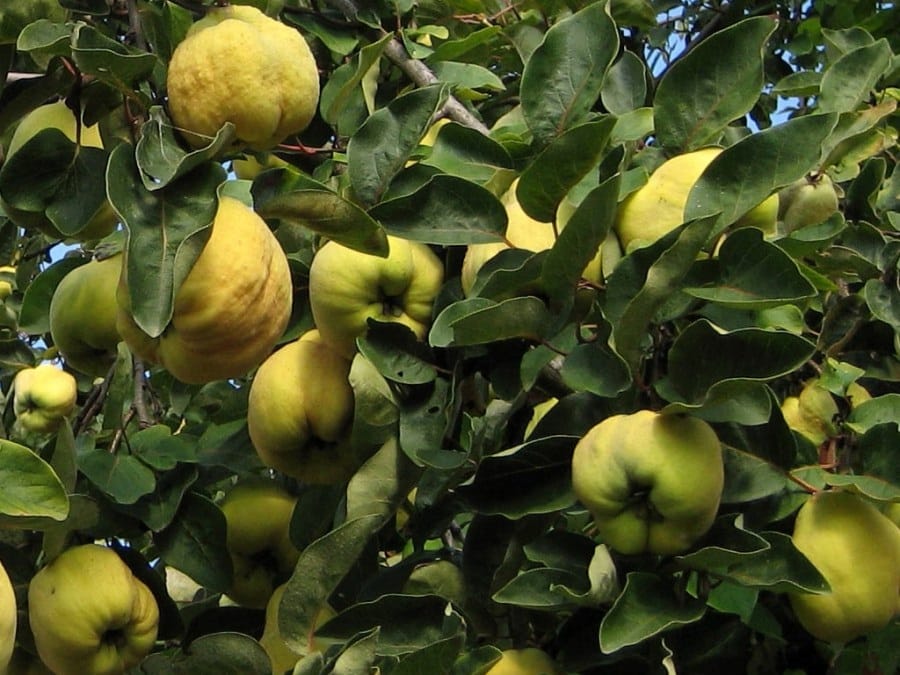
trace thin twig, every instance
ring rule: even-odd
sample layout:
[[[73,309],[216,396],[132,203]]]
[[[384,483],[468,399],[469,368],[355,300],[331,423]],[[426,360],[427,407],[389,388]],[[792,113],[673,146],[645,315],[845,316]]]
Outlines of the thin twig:
[[[154,421],[149,412],[146,397],[146,386],[145,367],[143,362],[140,358],[134,357],[132,363],[134,387],[133,400],[133,408],[138,418],[140,428],[147,428],[153,425]]]

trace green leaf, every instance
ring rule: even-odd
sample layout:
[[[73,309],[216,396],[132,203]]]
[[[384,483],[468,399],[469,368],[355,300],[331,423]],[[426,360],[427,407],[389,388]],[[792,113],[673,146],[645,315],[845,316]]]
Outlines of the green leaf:
[[[678,597],[670,583],[654,574],[643,572],[629,572],[624,590],[604,617],[600,625],[599,642],[601,651],[607,655],[626,647],[638,644],[660,633],[700,620],[705,613],[706,607],[704,602],[688,596]]]
[[[669,68],[659,84],[654,101],[655,130],[659,141],[665,147],[687,152],[717,141],[727,125],[750,110],[756,102],[763,84],[763,51],[777,24],[771,16],[746,19],[715,33],[698,44]]]
[[[817,114],[798,117],[742,139],[715,157],[692,188],[686,203],[684,216],[686,220],[720,213],[719,221],[714,233],[720,231],[779,189],[802,177],[819,164],[822,153],[822,144],[834,128],[838,118],[836,114]]]
[[[616,120],[610,116],[603,119],[574,126],[564,131],[552,140],[523,172],[516,186],[516,197],[526,214],[541,222],[551,222],[555,220],[558,206],[568,192],[584,178],[592,168],[596,168]]]
[[[604,106],[613,114],[619,116],[635,111],[643,106],[646,99],[648,74],[643,62],[638,56],[631,51],[625,50],[610,69],[604,82],[601,97]]]
[[[618,32],[603,3],[592,3],[583,9],[560,21],[551,27],[525,64],[521,84],[522,109],[528,126],[540,144],[545,144],[567,129],[585,121],[600,94],[606,73],[618,52],[619,42]]]
[[[156,488],[153,492],[140,498],[134,505],[116,505],[116,509],[140,520],[153,532],[159,532],[170,526],[178,513],[185,495],[198,479],[199,472],[196,466],[183,464],[158,476]]]
[[[631,373],[626,362],[603,340],[595,340],[588,343],[580,344],[573,348],[566,357],[560,373],[564,383],[574,391],[589,392],[602,397],[613,397],[627,389],[632,383]]]
[[[710,285],[702,287],[687,287],[683,290],[691,296],[733,308],[764,309],[792,302],[798,302],[816,295],[816,289],[802,273],[793,259],[777,246],[764,240],[762,231],[753,228],[736,230],[725,239],[718,256],[719,266],[718,276]]]
[[[483,185],[505,170],[512,170],[513,160],[505,147],[477,130],[451,122],[441,128],[430,152],[421,160],[421,164],[437,168],[444,172]]]
[[[863,293],[866,303],[876,318],[890,325],[896,332],[900,332],[900,291],[896,283],[889,285],[883,278],[871,278],[865,284]]]
[[[815,346],[807,340],[794,334],[752,328],[722,333],[709,322],[701,319],[692,323],[677,337],[670,350],[668,376],[672,387],[688,402],[701,402],[711,387],[719,382],[735,379],[758,381],[772,380],[796,370],[814,354]],[[708,358],[713,354],[717,355],[715,359]]]
[[[33,529],[44,529],[54,522],[64,521],[69,513],[69,503],[66,491],[61,481],[50,465],[28,448],[7,440],[0,439],[0,484],[3,488],[0,492],[0,526]]]
[[[456,493],[480,513],[516,519],[535,513],[551,513],[571,505],[576,500],[571,486],[571,456],[578,438],[573,436],[551,436],[538,439],[487,457],[482,461],[471,483],[458,487]]]
[[[433,66],[433,72],[441,82],[449,85],[460,94],[466,94],[465,91],[461,92],[457,90],[471,90],[484,89],[491,91],[505,91],[505,86],[502,80],[485,67],[470,63],[463,63],[451,61],[436,61]]]
[[[399,433],[400,447],[416,465],[443,470],[453,470],[463,465],[469,458],[468,453],[450,449],[445,449],[444,444],[448,423],[448,409],[451,398],[450,383],[446,378],[435,379],[429,396],[424,396],[419,400],[406,401],[400,408]]]
[[[784,470],[749,453],[740,451],[733,448],[725,447],[723,453],[725,472],[725,484],[721,500],[725,504],[750,502],[779,494],[789,486],[789,480]]]
[[[137,83],[147,77],[160,62],[155,54],[130,49],[120,42],[107,37],[94,27],[81,23],[75,29],[72,42],[72,57],[77,67],[83,74],[92,76],[111,85],[122,92],[133,95],[133,90]]]
[[[334,675],[369,675],[375,670],[374,665],[377,659],[378,654],[377,650],[380,638],[381,628],[380,626],[354,636],[343,645],[339,653],[333,660],[330,672]],[[295,675],[306,675],[305,671]]]
[[[128,287],[131,303],[131,311],[135,321],[145,333],[152,337],[160,336],[171,320],[176,292],[189,272],[205,244],[217,207],[216,189],[225,179],[224,169],[216,163],[207,163],[162,189],[150,192],[143,187],[130,145],[120,144],[113,152],[110,158],[107,175],[109,199],[128,228],[127,259]]]
[[[24,28],[30,24],[39,20],[54,21],[65,21],[65,11],[61,8],[56,0],[30,0],[26,2],[6,3],[0,10],[0,44],[15,44],[17,38]]]
[[[853,408],[848,417],[846,423],[849,428],[856,433],[863,434],[877,425],[890,423],[900,425],[900,394],[890,393],[863,402]]]
[[[302,551],[293,573],[286,585],[278,613],[280,630],[288,648],[299,653],[304,653],[309,649],[308,640],[314,629],[314,619],[332,591],[355,564],[371,536],[383,526],[384,518],[380,515],[367,515],[344,523],[309,545]]]
[[[174,468],[179,462],[186,462],[191,463],[196,461],[196,455],[195,451],[196,439],[184,434],[173,435],[170,428],[161,424],[156,424],[131,435],[129,445],[132,453],[153,469],[164,471]]]
[[[892,51],[889,42],[884,38],[872,44],[854,49],[841,56],[824,73],[821,81],[818,108],[823,112],[843,112],[855,110],[858,106],[869,98],[877,83],[891,65]]]
[[[181,650],[173,654],[158,653],[150,656],[140,666],[141,671],[150,675],[193,675],[217,673],[221,675],[271,675],[272,671],[270,660],[262,646],[250,636],[234,632],[223,632],[202,635],[184,645]]]
[[[365,336],[357,339],[358,349],[377,369],[386,379],[403,384],[426,384],[433,381],[437,376],[435,367],[432,363],[434,356],[423,343],[416,339],[412,332],[393,322],[372,322]]]
[[[156,487],[156,480],[153,471],[135,457],[127,454],[112,454],[104,449],[95,449],[78,456],[79,469],[96,487],[119,503],[134,504],[139,498],[152,492]]]
[[[305,227],[354,250],[384,257],[389,253],[386,234],[379,224],[357,205],[345,199],[323,184],[293,170],[279,168],[267,171],[254,182],[252,190],[255,208],[263,218],[280,220]]]
[[[670,377],[655,382],[655,389],[662,398],[671,402],[664,409],[667,414],[690,414],[710,422],[731,422],[751,426],[765,423],[770,419],[772,407],[771,397],[768,388],[762,383],[738,379],[730,379],[712,384],[701,399],[691,402],[683,401],[681,395],[671,389],[676,384]]]
[[[431,119],[444,103],[447,95],[446,88],[439,86],[431,86],[414,90],[398,97],[371,115],[362,126],[351,138],[347,148],[348,172],[354,195],[359,202],[368,207],[380,201],[394,176],[400,171],[431,123]]]
[[[453,303],[442,311],[435,320],[431,330],[429,341],[433,346],[461,346],[483,344],[511,338],[523,338],[538,341],[554,332],[554,319],[542,300],[533,296],[514,298],[500,302],[486,301],[482,298],[474,298]],[[449,334],[451,338],[445,342],[441,336]]]
[[[400,448],[396,438],[391,438],[370,458],[362,466],[351,479],[346,489],[346,519],[351,520],[365,516],[376,515],[382,518],[385,522],[393,515],[415,485],[422,473],[421,469],[414,465]]]
[[[182,571],[202,586],[213,592],[226,592],[231,585],[233,572],[231,556],[225,546],[226,534],[225,514],[211,501],[198,493],[190,492],[185,497],[176,517],[171,525],[157,535],[154,540],[158,547],[161,558],[169,565]]]
[[[350,62],[337,69],[324,85],[320,98],[320,108],[324,120],[331,124],[338,124],[343,112],[354,97],[362,94],[361,88],[366,77],[374,68],[377,72],[377,65],[385,48],[393,36],[385,34],[381,39],[360,49],[358,53],[354,54]]]
[[[15,42],[18,50],[27,53],[36,60],[49,62],[53,56],[69,57],[71,53],[71,44],[74,27],[70,24],[57,23],[46,19],[41,19],[28,25],[24,28]]]
[[[361,354],[353,359],[349,376],[349,380],[354,394],[354,411],[352,436],[355,441],[366,442],[385,440],[393,433],[399,416],[398,405],[390,385],[370,360]]]
[[[412,194],[383,201],[368,212],[391,234],[404,238],[429,243],[450,245],[501,241],[507,221],[506,213],[501,203],[491,192],[475,183],[460,177],[442,174],[436,174]]]

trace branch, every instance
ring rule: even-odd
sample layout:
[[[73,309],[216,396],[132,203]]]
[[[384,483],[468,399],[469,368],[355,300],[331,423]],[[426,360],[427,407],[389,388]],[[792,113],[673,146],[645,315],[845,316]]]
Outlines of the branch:
[[[145,367],[142,359],[133,356],[132,368],[134,388],[133,401],[133,409],[138,418],[139,426],[143,429],[152,426],[154,422],[152,417],[149,412],[145,396],[146,392],[146,386]]]

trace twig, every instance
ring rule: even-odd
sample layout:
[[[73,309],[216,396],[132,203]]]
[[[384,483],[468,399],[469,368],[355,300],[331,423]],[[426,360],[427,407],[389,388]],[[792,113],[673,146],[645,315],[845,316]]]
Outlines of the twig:
[[[139,425],[142,429],[147,428],[153,425],[153,420],[148,410],[147,402],[145,397],[146,387],[145,367],[142,359],[133,356],[132,367],[134,387],[133,400],[133,409],[137,416]]]
[[[143,51],[147,51],[148,47],[147,42],[143,33],[140,16],[136,0],[127,0],[128,14],[130,31],[134,37],[134,41],[136,46]]]
[[[109,387],[117,364],[113,363],[100,384],[94,387],[76,419],[73,429],[73,433],[77,436],[101,410],[105,402]]]

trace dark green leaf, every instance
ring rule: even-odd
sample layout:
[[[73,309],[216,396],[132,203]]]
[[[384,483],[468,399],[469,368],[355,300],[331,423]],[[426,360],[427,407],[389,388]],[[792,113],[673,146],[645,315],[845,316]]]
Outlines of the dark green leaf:
[[[437,375],[435,367],[432,363],[433,357],[425,345],[416,339],[414,334],[395,323],[373,322],[365,336],[357,340],[359,350],[378,370],[386,379],[403,384],[425,384],[434,380]]]
[[[79,469],[94,485],[117,502],[125,504],[133,504],[142,496],[151,493],[156,487],[155,476],[151,469],[134,457],[126,454],[112,454],[104,449],[96,449],[80,455],[78,459]]]
[[[869,98],[876,84],[891,65],[892,51],[887,39],[881,39],[875,43],[852,50],[842,56],[829,67],[822,76],[818,106],[822,112],[843,112],[855,110],[861,103]]]
[[[601,94],[601,99],[605,107],[612,113],[616,115],[622,115],[636,110],[644,105],[647,92],[647,71],[642,60],[632,52],[626,50],[611,67],[607,75]]]
[[[475,298],[454,303],[441,312],[433,324],[430,341],[434,346],[460,346],[482,344],[510,338],[522,338],[539,340],[553,332],[554,320],[544,303],[537,297],[528,296],[514,298],[496,303],[489,301],[486,306],[483,298]],[[446,332],[449,327],[451,337],[449,341],[443,344],[438,337]]]
[[[121,91],[131,93],[137,82],[147,77],[158,64],[158,59],[155,54],[130,49],[121,42],[107,37],[94,27],[83,24],[77,26],[73,34],[72,49],[73,60],[81,72],[113,86]]]

